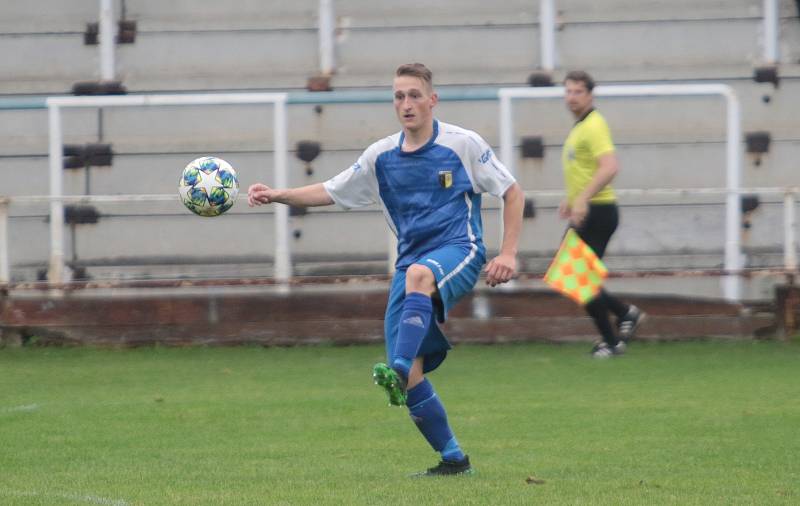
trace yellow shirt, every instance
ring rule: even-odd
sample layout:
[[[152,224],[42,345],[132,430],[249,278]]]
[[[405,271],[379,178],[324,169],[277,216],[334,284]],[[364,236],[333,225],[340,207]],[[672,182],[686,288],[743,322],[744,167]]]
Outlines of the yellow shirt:
[[[598,168],[598,159],[601,155],[615,151],[608,125],[602,115],[594,109],[584,118],[575,124],[564,143],[562,154],[562,162],[568,201],[570,204],[585,189],[593,178]],[[615,202],[615,195],[611,185],[607,185],[590,199],[590,203],[610,203]]]

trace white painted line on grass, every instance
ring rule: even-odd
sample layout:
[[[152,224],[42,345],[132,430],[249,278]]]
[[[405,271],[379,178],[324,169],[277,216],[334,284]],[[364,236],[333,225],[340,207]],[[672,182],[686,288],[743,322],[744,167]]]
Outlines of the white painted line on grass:
[[[35,403],[33,404],[22,405],[4,408],[0,408],[0,413],[28,412],[38,410],[40,407],[40,405]]]
[[[92,504],[96,504],[112,506],[128,506],[129,503],[123,500],[111,499],[90,495],[65,494],[61,494],[60,497],[78,501],[82,501],[87,502]]]
[[[128,502],[124,500],[106,498],[92,495],[48,493],[33,491],[26,491],[6,490],[0,489],[0,496],[27,497],[34,497],[66,499],[72,501],[83,502],[108,506],[129,506]]]

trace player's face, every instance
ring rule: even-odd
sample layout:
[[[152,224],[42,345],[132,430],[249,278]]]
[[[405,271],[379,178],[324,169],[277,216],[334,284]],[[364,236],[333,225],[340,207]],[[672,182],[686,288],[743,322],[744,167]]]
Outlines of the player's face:
[[[592,107],[593,101],[593,95],[586,87],[585,82],[568,80],[564,83],[565,89],[565,102],[569,110],[577,117],[581,116]]]
[[[438,100],[437,96],[429,85],[419,78],[411,76],[396,76],[393,84],[394,100],[394,105],[398,119],[404,130],[414,132],[431,125],[433,115],[432,111]]]

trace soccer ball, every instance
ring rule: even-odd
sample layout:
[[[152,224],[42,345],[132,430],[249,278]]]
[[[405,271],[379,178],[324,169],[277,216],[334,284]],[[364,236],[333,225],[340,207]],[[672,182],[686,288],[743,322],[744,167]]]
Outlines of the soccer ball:
[[[211,156],[206,156],[194,160],[185,167],[180,178],[178,190],[182,203],[191,211],[201,216],[209,217],[218,216],[232,207],[238,194],[239,188],[238,175],[229,163],[219,158]]]

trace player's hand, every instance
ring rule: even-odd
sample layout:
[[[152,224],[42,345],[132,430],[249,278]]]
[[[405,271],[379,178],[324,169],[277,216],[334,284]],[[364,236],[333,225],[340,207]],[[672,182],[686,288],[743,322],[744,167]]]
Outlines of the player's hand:
[[[259,183],[251,185],[248,189],[248,205],[252,207],[264,204],[268,204],[273,202],[274,190],[266,185]]]
[[[580,198],[576,198],[572,204],[571,211],[569,218],[572,225],[579,228],[586,218],[588,214],[588,202],[585,200]]]
[[[565,199],[560,202],[558,210],[558,214],[561,219],[570,219],[570,207],[568,202],[569,201]]]
[[[486,284],[493,287],[499,284],[505,283],[511,280],[517,274],[517,261],[516,256],[508,254],[501,253],[487,264],[485,268],[486,275]]]

